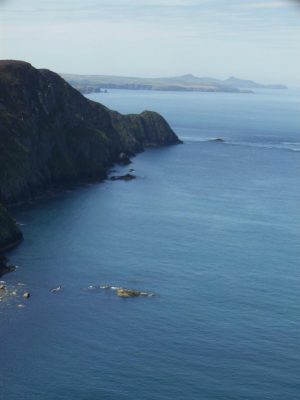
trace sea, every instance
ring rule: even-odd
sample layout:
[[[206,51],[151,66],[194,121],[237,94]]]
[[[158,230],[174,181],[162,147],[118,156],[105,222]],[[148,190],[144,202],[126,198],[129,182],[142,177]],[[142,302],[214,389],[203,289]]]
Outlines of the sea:
[[[300,89],[283,90],[259,90],[252,94],[172,92],[118,90],[87,95],[91,99],[123,113],[136,113],[147,109],[161,112],[184,144],[146,150],[133,158],[129,166],[114,166],[110,174],[123,174],[132,169],[137,178],[129,182],[108,180],[69,189],[25,207],[11,210],[24,231],[25,241],[9,254],[10,262],[18,266],[17,270],[0,278],[17,293],[0,303],[0,397],[6,400],[300,400]],[[132,298],[119,298],[115,287],[140,290],[154,295]],[[28,300],[21,296],[26,290],[32,295]]]

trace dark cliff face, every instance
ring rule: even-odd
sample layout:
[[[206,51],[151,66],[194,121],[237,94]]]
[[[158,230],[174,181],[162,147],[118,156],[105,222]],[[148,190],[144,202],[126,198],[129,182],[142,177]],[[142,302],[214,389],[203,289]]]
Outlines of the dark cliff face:
[[[58,75],[48,70],[37,70],[27,63],[19,61],[0,61],[0,203],[8,205],[30,200],[52,186],[92,179],[103,179],[107,167],[116,161],[120,153],[134,154],[148,146],[174,144],[180,142],[167,123],[159,114],[147,111],[139,115],[122,115],[87,99],[74,89]]]
[[[87,179],[100,178],[104,176],[106,167],[113,163],[120,152],[133,153],[141,150],[148,145],[159,145],[175,143],[179,140],[166,122],[159,114],[148,112],[137,115],[123,116],[85,98],[56,74],[47,70],[37,70],[27,63],[4,61],[0,63],[0,153],[1,157],[0,174],[0,201],[9,204],[32,198],[50,185]]]
[[[16,223],[4,207],[0,203],[0,250],[3,251],[8,250],[16,245],[21,241],[23,237],[21,232]],[[1,277],[1,266],[0,264],[0,275]],[[1,256],[0,258],[0,263],[1,265]]]

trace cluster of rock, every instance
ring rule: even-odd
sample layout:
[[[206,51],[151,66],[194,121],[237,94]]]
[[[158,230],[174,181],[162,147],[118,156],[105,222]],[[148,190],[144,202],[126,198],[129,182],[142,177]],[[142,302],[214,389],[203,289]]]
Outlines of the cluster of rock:
[[[31,296],[30,292],[26,291],[24,291],[24,285],[23,283],[19,283],[15,286],[9,286],[5,284],[5,281],[0,281],[0,303],[10,303],[12,300],[17,303],[17,307],[24,307],[24,304],[20,303],[19,302],[21,298],[28,300]]]
[[[27,290],[25,290],[25,285],[20,282],[15,285],[7,285],[4,281],[0,281],[0,304],[5,303],[11,305],[15,305],[19,308],[25,307],[25,304],[20,302],[22,299],[27,300],[31,297],[31,293]],[[101,289],[114,291],[118,297],[123,298],[149,297],[153,297],[155,295],[152,293],[138,290],[134,289],[128,289],[126,288],[107,285],[101,286],[91,286],[86,289],[91,290]],[[60,286],[50,289],[50,293],[59,293],[62,289],[61,284]]]
[[[20,300],[23,299],[27,300],[31,297],[31,293],[27,290],[23,290],[25,289],[25,284],[20,282],[15,285],[9,285],[4,281],[0,281],[0,303],[7,304],[12,305],[10,304],[15,304],[16,306],[20,308],[26,306],[22,303],[20,303]],[[51,293],[56,293],[62,290],[62,286],[58,286],[50,290]]]

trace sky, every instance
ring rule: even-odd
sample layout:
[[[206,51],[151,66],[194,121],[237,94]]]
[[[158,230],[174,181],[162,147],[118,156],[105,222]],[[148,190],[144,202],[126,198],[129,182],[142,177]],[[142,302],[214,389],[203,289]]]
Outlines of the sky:
[[[223,79],[232,75],[246,79],[251,79],[265,83],[279,83],[300,85],[300,1],[292,0],[0,0],[0,59],[17,59],[27,61],[38,68],[48,68],[60,73],[97,74],[146,77],[176,76],[190,73],[199,76],[210,76]]]

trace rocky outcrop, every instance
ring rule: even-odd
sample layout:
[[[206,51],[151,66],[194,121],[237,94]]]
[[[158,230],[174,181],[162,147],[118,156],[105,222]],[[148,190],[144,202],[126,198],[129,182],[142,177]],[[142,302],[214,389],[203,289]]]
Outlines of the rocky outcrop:
[[[154,295],[149,293],[136,290],[120,288],[118,288],[117,291],[117,295],[118,297],[127,298],[138,297],[142,296],[147,297],[151,297]]]
[[[24,62],[16,61],[0,61],[0,204],[9,205],[30,201],[50,188],[90,180],[102,180],[106,175],[106,169],[114,163],[132,155],[148,146],[167,145],[181,142],[160,114],[146,111],[139,115],[122,115],[100,104],[88,100],[56,74],[48,70],[39,70]],[[3,207],[0,207],[0,250],[21,240],[22,235],[14,222],[9,216]]]
[[[50,186],[90,179],[103,179],[107,167],[117,160],[120,154],[133,154],[152,144],[159,145],[178,143],[178,139],[167,123],[159,114],[147,111],[139,115],[122,115],[87,99],[65,82],[59,75],[47,70],[37,70],[26,62],[1,61],[0,66],[0,119],[1,123],[0,140],[1,165],[0,172],[0,200],[6,205],[30,199]]]
[[[141,297],[152,297],[155,295],[152,293],[150,293],[142,291],[132,289],[128,289],[120,287],[119,287],[107,285],[103,286],[100,286],[100,289],[111,290],[115,292],[116,292],[117,296],[120,297],[124,298]],[[95,289],[97,287],[91,286],[89,287]]]
[[[110,177],[110,180],[114,181],[118,180],[129,181],[136,179],[136,176],[132,174],[128,173],[124,175],[114,176]]]

